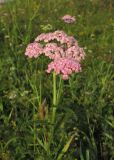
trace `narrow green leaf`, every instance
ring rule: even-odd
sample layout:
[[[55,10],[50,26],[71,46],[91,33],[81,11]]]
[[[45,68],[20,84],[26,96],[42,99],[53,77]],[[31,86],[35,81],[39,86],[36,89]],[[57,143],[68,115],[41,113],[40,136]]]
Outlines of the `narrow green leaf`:
[[[3,110],[3,105],[1,101],[0,103],[0,112],[4,111]]]
[[[90,154],[88,148],[86,151],[86,160],[89,160],[90,158]]]
[[[72,135],[68,141],[63,148],[61,152],[58,156],[57,160],[61,160],[63,156],[68,150],[73,139],[75,135]]]

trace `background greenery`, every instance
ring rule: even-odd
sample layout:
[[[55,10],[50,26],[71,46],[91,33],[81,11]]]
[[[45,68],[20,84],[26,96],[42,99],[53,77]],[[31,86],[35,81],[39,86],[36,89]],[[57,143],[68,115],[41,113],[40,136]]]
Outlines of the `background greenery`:
[[[112,0],[31,0],[16,0],[11,2],[0,5],[0,160],[60,160],[56,158],[62,153],[66,141],[70,135],[75,134],[75,137],[70,144],[66,153],[62,156],[62,160],[114,160],[114,1]],[[51,80],[51,74],[50,76],[45,73],[40,71],[42,60],[30,60],[26,58],[24,54],[27,44],[33,41],[37,35],[43,32],[55,31],[56,30],[63,30],[70,35],[74,36],[86,52],[86,57],[83,63],[83,71],[70,79],[69,84],[65,83],[64,86],[64,95],[61,99],[58,109],[57,121],[55,125],[55,133],[50,154],[45,150],[37,138],[42,137],[43,132],[47,132],[48,128],[48,122],[46,119],[42,121],[38,119],[39,110],[37,94],[40,89],[39,86],[41,79],[38,77],[42,77],[43,91],[42,90],[43,98],[47,100],[47,105],[51,105],[52,92],[50,88],[52,87]],[[69,25],[61,21],[61,17],[66,14],[70,14],[76,17],[76,23]],[[35,131],[37,142],[38,142],[35,150],[33,145],[34,131]],[[46,60],[43,61],[43,68],[45,69]],[[36,127],[36,132],[34,129],[34,123]],[[46,126],[46,131],[42,124]]]

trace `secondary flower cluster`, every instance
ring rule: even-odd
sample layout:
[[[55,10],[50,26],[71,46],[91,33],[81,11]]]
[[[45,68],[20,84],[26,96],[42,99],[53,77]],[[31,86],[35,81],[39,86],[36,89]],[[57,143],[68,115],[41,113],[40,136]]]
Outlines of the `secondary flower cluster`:
[[[74,23],[76,20],[74,16],[68,15],[66,15],[62,17],[62,20],[66,23],[71,24],[69,23]]]
[[[44,33],[40,34],[35,40],[35,41],[27,46],[25,54],[27,56],[30,58],[34,57],[35,58],[39,57],[42,53],[43,54],[52,60],[53,60],[48,66],[47,72],[50,73],[53,69],[56,73],[57,74],[62,74],[63,79],[68,79],[70,74],[74,73],[72,72],[76,72],[76,73],[81,71],[80,61],[83,59],[84,59],[85,55],[83,48],[80,48],[77,42],[74,37],[68,36],[65,32],[61,31],[54,31],[56,32]]]

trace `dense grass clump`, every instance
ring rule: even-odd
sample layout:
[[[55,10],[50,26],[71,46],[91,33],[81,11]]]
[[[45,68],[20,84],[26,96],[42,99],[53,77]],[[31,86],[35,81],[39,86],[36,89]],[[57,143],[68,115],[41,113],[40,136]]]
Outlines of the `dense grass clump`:
[[[106,0],[53,0],[14,0],[0,5],[0,160],[114,160],[114,44],[114,4],[113,0],[108,1]],[[86,54],[85,59],[81,62],[82,70],[80,73],[72,74],[68,80],[63,81],[59,75],[55,78],[54,74],[47,74],[45,71],[50,60],[46,57],[41,56],[40,58],[32,59],[27,58],[24,54],[26,48],[29,43],[33,42],[36,37],[42,33],[53,32],[57,30],[62,30],[67,34],[74,37],[78,42],[79,46],[83,47]],[[62,17],[68,14],[75,17],[75,22],[70,24],[62,22]]]

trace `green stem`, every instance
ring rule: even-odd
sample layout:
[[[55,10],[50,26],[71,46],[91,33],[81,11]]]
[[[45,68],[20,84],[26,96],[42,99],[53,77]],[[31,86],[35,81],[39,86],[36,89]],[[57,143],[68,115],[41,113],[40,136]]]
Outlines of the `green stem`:
[[[39,90],[40,94],[39,103],[40,106],[42,103],[42,73],[41,71],[40,78],[40,83]]]
[[[40,101],[39,103],[41,106],[42,102],[42,91],[43,85],[42,87],[43,75],[43,68],[44,60],[42,56],[41,59],[41,67],[40,80],[40,84],[39,88],[40,94]]]
[[[56,106],[56,74],[57,73],[53,72],[53,105]]]
[[[57,96],[57,100],[56,104],[58,105],[58,104],[60,100],[60,98],[62,94],[62,88],[63,90],[62,85],[62,79],[60,75],[59,85],[58,86]]]
[[[56,105],[57,101],[57,94],[56,81],[56,74],[57,73],[53,72],[53,104],[51,110],[52,108],[52,112],[51,119],[52,127],[49,129],[51,129],[50,132],[51,130],[50,139],[48,143],[48,149],[49,151],[48,152],[52,151],[50,150],[50,146],[53,141],[54,130],[54,126],[56,114],[56,109],[57,103]]]
[[[52,123],[56,122],[55,121],[56,111],[56,109],[57,95],[56,82],[56,74],[57,73],[53,72],[53,102],[52,115]]]

